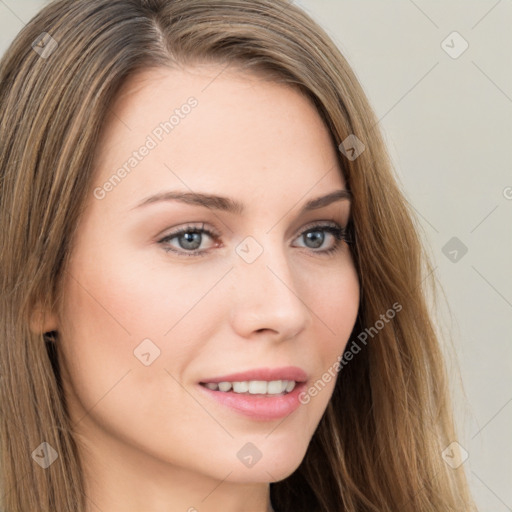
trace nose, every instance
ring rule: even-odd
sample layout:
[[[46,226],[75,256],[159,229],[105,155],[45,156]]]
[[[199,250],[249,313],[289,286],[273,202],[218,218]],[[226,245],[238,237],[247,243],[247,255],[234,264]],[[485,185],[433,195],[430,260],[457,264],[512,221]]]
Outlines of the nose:
[[[302,286],[298,275],[291,269],[283,247],[278,247],[276,243],[271,247],[265,246],[262,253],[252,262],[237,255],[234,262],[235,267],[231,273],[231,284],[230,315],[231,325],[238,335],[247,338],[253,336],[255,332],[271,336],[277,340],[283,340],[295,337],[308,326],[311,321],[311,315],[307,305],[307,297],[304,297],[306,283],[312,279],[302,279]]]

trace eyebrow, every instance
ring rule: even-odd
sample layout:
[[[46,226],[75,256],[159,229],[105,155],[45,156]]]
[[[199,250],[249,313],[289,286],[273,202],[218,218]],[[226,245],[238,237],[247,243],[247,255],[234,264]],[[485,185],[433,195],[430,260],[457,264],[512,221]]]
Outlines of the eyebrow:
[[[210,209],[223,211],[239,215],[243,214],[245,208],[243,204],[231,198],[216,195],[192,192],[172,191],[168,191],[152,195],[144,199],[130,210],[136,209],[144,206],[160,202],[171,201],[176,201],[188,204],[202,206]],[[309,200],[302,208],[300,213],[317,209],[327,206],[335,201],[346,200],[351,201],[352,195],[350,191],[346,189],[338,189],[326,195]]]

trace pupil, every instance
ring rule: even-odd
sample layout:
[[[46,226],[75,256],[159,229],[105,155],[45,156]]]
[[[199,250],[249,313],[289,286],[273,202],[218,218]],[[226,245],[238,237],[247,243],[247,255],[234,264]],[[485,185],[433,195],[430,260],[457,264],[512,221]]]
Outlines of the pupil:
[[[311,239],[315,245],[316,242],[315,248],[317,248],[321,246],[324,240],[324,236],[323,232],[317,231],[315,232],[310,232],[306,234],[306,236],[310,241]],[[316,235],[320,234],[320,236]]]
[[[183,247],[183,248],[188,249],[193,249],[191,250],[197,249],[200,245],[200,233],[190,232],[184,234],[181,236],[185,239],[185,243]],[[196,243],[196,246],[194,246],[194,243]],[[195,237],[195,242],[194,240]]]

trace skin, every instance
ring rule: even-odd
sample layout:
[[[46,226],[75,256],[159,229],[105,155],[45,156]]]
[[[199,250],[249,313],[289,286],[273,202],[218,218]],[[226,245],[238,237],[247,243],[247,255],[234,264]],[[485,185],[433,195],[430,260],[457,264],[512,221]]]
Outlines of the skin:
[[[326,230],[320,248],[302,234],[317,222],[333,222],[342,227],[349,221],[350,203],[347,199],[299,215],[300,208],[308,200],[345,187],[334,143],[311,102],[292,88],[241,72],[217,66],[198,65],[186,69],[149,69],[127,80],[110,112],[97,154],[93,187],[102,186],[169,114],[193,95],[199,103],[103,200],[90,195],[72,249],[64,287],[64,304],[46,317],[42,330],[59,330],[58,346],[66,396],[84,464],[88,511],[209,512],[263,512],[270,510],[269,483],[287,478],[300,464],[334,389],[334,378],[316,396],[284,419],[268,421],[250,419],[199,393],[198,382],[207,378],[259,367],[299,366],[308,373],[310,385],[332,366],[345,347],[357,317],[360,288],[349,246],[343,241],[335,254],[323,255],[319,251],[336,245],[336,239]],[[242,202],[247,210],[241,215],[178,202],[160,202],[134,209],[145,197],[166,190],[193,191],[227,196]],[[188,223],[218,232],[218,240],[203,233],[199,250],[208,251],[207,255],[187,257],[187,242],[182,236],[166,243],[184,256],[165,251],[160,239]],[[261,245],[263,253],[249,265],[234,249],[249,235]],[[160,349],[160,356],[147,366],[134,356],[134,349],[147,337]],[[249,441],[263,454],[255,465],[246,468],[236,454]]]

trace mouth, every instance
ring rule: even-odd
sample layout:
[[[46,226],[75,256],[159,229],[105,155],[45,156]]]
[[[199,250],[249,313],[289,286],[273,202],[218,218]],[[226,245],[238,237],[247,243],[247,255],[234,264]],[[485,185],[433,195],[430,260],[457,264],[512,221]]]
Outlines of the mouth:
[[[218,391],[224,393],[231,393],[243,395],[253,395],[274,397],[277,396],[283,396],[290,393],[295,389],[297,382],[293,380],[275,380],[271,381],[257,380],[250,380],[248,381],[236,381],[206,382],[200,382],[201,385],[213,391]]]
[[[292,392],[298,385],[307,382],[308,376],[304,370],[296,366],[286,366],[288,367],[272,368],[264,367],[217,377],[213,377],[207,378],[198,383],[212,391],[217,391],[221,393],[227,393],[243,395],[274,396],[283,396]]]
[[[240,414],[255,421],[270,421],[280,419],[292,413],[301,406],[300,396],[305,390],[308,377],[305,371],[297,367],[284,367],[282,368],[263,368],[217,377],[207,378],[198,383],[198,387],[204,396],[235,413]]]

